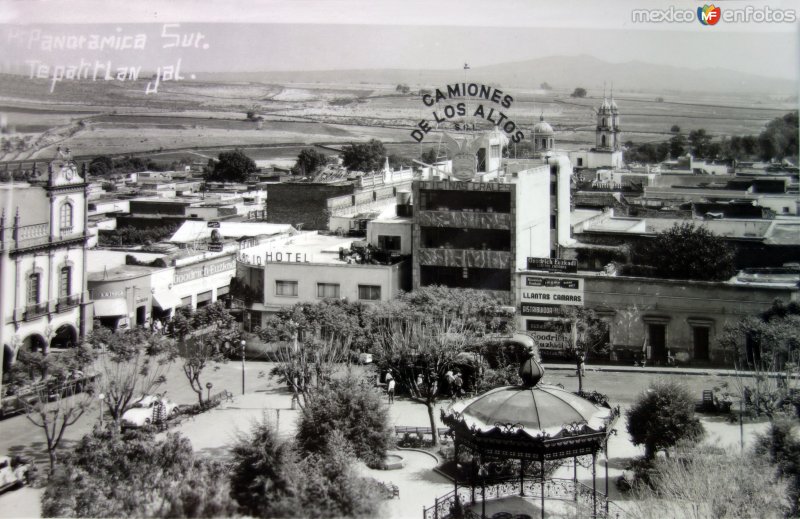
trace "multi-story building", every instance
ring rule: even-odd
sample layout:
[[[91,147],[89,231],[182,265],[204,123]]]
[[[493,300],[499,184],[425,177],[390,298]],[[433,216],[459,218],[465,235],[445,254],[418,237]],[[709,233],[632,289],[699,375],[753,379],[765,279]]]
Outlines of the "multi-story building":
[[[413,288],[435,285],[442,285],[453,288],[470,288],[492,291],[499,298],[510,303],[515,299],[516,271],[527,268],[527,257],[559,257],[559,245],[569,241],[569,193],[571,166],[567,157],[554,154],[550,147],[552,139],[543,145],[541,157],[533,159],[503,160],[501,151],[508,141],[501,132],[495,130],[461,142],[452,145],[450,151],[453,163],[452,173],[413,182],[414,217],[413,238]]]
[[[7,184],[0,186],[0,315],[0,341],[3,345],[3,373],[9,369],[21,348],[42,351],[73,346],[92,326],[91,304],[86,294],[86,278],[85,273],[87,241],[86,225],[87,219],[85,170],[80,174],[68,153],[59,152],[59,156],[50,164],[45,178],[24,184]]]

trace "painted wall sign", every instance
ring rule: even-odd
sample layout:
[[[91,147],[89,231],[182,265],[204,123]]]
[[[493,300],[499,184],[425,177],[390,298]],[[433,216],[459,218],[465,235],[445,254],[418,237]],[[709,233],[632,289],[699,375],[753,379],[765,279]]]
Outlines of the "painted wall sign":
[[[577,273],[577,260],[570,260],[549,258],[527,257],[527,265],[529,270],[543,270],[548,272],[563,273]]]
[[[224,258],[200,264],[177,268],[175,271],[175,278],[174,283],[178,284],[187,282],[204,277],[229,271],[234,272],[236,268],[236,261],[232,258]]]
[[[312,262],[308,253],[304,253],[284,251],[270,251],[265,253],[262,255],[256,255],[244,253],[239,255],[239,261],[245,263],[252,265],[261,266],[268,262],[291,263],[308,263]]]
[[[528,303],[522,302],[520,308],[520,313],[524,316],[535,316],[558,317],[565,315],[562,305],[546,304],[540,304]]]
[[[583,306],[584,302],[583,285],[583,279],[579,278],[545,277],[541,276],[525,276],[524,284],[521,288],[520,293],[520,301],[525,302],[540,302],[550,304],[573,306]]]

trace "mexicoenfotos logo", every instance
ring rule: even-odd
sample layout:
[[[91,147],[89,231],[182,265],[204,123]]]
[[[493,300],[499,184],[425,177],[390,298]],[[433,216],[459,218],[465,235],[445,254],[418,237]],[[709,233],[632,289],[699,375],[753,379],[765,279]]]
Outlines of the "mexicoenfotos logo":
[[[721,9],[712,5],[706,5],[697,8],[697,17],[699,22],[703,25],[714,25],[718,23],[721,18]]]
[[[665,9],[635,9],[631,10],[632,19],[633,23],[693,23],[697,20],[704,26],[712,26],[721,21],[728,23],[795,23],[798,18],[796,9],[778,9],[767,6],[757,7],[750,5],[740,8],[727,8],[723,11],[712,4],[707,4],[695,9],[683,8],[672,6]]]

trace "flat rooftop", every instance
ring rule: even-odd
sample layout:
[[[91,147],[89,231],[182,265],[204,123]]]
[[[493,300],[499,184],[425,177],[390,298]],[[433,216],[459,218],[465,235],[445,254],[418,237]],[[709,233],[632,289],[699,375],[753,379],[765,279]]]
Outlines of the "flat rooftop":
[[[349,251],[353,242],[362,241],[363,239],[320,234],[316,231],[306,231],[284,239],[278,239],[266,244],[262,244],[241,250],[240,255],[248,255],[250,263],[256,263],[252,258],[261,257],[263,263],[272,262],[292,263],[347,264],[348,261],[339,259],[339,249],[343,248]]]

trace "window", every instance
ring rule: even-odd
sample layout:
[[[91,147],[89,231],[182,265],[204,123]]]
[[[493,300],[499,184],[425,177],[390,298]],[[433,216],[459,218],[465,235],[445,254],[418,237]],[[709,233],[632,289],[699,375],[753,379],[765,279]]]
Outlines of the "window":
[[[582,158],[578,158],[577,161],[577,165],[579,166],[583,166],[583,160]]]
[[[490,150],[490,155],[492,159],[500,158],[501,152],[501,148],[499,144],[492,144]]]
[[[557,228],[557,219],[556,215],[550,215],[550,229],[553,230]]]
[[[317,283],[317,298],[340,298],[340,284],[321,283]]]
[[[36,273],[37,274],[31,274],[28,279],[27,296],[27,301],[29,305],[35,305],[39,303],[40,297],[40,274]]]
[[[71,203],[66,203],[61,206],[60,211],[60,229],[62,233],[68,232],[72,231],[73,223],[73,208]]]
[[[60,270],[59,289],[59,297],[65,298],[71,295],[71,267],[65,267]]]
[[[298,297],[298,282],[294,281],[285,281],[278,280],[276,283],[276,296],[281,296]]]
[[[381,286],[363,285],[358,285],[359,300],[381,300]]]
[[[556,196],[557,194],[557,184],[555,181],[551,181],[550,186],[550,195],[552,196]]]
[[[607,145],[607,139],[605,135],[602,135],[601,140],[601,145],[602,147],[606,147]]]
[[[399,251],[401,248],[401,236],[392,236],[378,235],[378,245],[380,249],[391,251]]]

